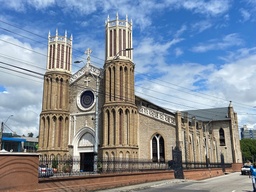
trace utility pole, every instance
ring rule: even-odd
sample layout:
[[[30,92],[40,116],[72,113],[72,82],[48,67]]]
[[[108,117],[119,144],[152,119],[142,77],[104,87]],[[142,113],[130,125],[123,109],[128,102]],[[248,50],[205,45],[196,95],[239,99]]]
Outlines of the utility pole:
[[[1,122],[1,126],[0,139],[0,150],[2,150],[2,142],[3,132],[4,126],[4,122]]]
[[[0,139],[0,150],[2,150],[2,140],[3,136],[4,124],[6,124],[10,117],[14,116],[12,115],[10,115],[5,122],[1,122],[1,126]]]

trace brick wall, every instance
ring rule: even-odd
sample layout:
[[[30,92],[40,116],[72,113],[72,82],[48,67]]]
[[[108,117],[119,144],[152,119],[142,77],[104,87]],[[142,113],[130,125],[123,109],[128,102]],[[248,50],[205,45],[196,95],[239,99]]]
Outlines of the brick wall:
[[[32,192],[39,191],[62,191],[62,189],[66,191],[88,191],[112,188],[134,184],[144,183],[149,182],[155,181],[175,179],[173,170],[156,171],[152,171],[133,173],[111,174],[105,174],[82,176],[62,177],[42,178],[38,179],[38,154],[20,153],[0,153],[0,191],[6,191],[10,192],[15,191],[28,191]],[[225,174],[222,169],[199,169],[184,170],[184,175],[185,179],[199,180],[222,175]],[[227,172],[233,172],[233,168],[240,171],[241,164],[236,164],[232,166],[234,167],[224,170]]]
[[[29,189],[33,189],[37,188],[38,182],[38,154],[22,153],[0,153],[0,191],[17,191],[17,189],[22,190]]]

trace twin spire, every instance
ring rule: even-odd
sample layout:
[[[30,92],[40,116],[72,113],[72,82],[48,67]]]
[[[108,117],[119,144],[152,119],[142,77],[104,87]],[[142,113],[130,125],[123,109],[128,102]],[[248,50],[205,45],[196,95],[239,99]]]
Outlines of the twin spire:
[[[58,34],[58,29],[56,29],[56,33],[55,35],[57,38]],[[63,37],[67,38],[67,30],[65,30],[65,36]],[[48,37],[50,38],[51,37],[50,32],[49,30]],[[71,33],[70,40],[74,39],[73,38],[73,37]]]
[[[117,11],[116,16],[116,20],[119,20],[119,16]],[[106,23],[110,21],[110,18],[108,14],[107,21],[104,22]],[[126,13],[126,20],[128,23],[128,15]],[[131,18],[131,22],[132,24],[132,20]]]

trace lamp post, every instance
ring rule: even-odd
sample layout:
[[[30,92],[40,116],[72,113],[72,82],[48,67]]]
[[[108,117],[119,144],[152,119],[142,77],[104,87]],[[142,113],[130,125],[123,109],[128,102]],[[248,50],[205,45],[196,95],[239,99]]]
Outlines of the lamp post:
[[[12,115],[10,115],[6,120],[5,122],[1,122],[1,126],[0,139],[0,150],[2,150],[2,140],[4,128],[4,124],[6,124],[10,117],[14,116]]]
[[[75,61],[73,62],[77,64],[83,62],[82,60],[76,60],[78,61]]]
[[[119,58],[119,54],[124,51],[130,51],[134,49],[132,48],[127,48],[122,50],[121,50],[114,56],[113,60],[118,59]]]

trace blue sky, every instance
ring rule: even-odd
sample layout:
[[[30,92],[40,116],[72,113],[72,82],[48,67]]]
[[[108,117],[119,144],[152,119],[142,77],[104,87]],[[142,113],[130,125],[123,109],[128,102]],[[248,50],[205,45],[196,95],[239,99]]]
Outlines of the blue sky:
[[[32,76],[11,71],[3,62],[41,73],[45,73],[48,32],[54,35],[57,28],[60,35],[64,35],[66,29],[69,36],[73,35],[73,61],[86,59],[84,52],[88,47],[93,50],[91,61],[96,67],[102,67],[104,63],[105,21],[109,14],[110,20],[114,20],[118,12],[119,19],[125,19],[126,14],[133,23],[133,41],[136,82],[136,94],[172,111],[197,109],[217,107],[227,107],[231,100],[235,110],[238,114],[239,126],[246,125],[250,128],[256,128],[256,90],[256,40],[255,35],[256,27],[256,0],[161,0],[108,1],[104,0],[87,1],[65,0],[61,1],[53,0],[0,0],[0,120],[5,121],[9,116],[14,115],[8,121],[8,126],[19,134],[26,134],[32,132],[37,136],[39,117],[41,110],[43,76],[37,75]],[[78,70],[83,64],[73,64],[73,72]]]

